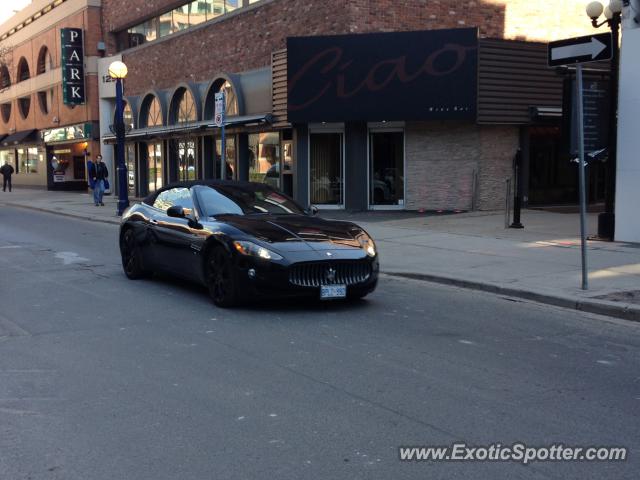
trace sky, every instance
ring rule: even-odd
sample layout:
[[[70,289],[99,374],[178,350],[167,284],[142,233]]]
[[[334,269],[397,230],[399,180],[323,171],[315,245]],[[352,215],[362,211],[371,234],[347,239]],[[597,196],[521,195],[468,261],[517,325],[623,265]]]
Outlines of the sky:
[[[26,6],[31,3],[31,0],[0,0],[0,25],[6,21],[18,11]]]

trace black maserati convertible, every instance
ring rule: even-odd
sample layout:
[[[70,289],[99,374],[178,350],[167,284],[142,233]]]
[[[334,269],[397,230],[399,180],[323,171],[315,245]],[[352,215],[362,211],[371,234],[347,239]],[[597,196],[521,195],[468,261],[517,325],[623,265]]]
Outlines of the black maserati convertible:
[[[229,307],[250,299],[265,297],[308,296],[323,299],[361,298],[376,288],[379,266],[375,243],[363,229],[351,222],[325,220],[314,216],[318,211],[314,207],[304,210],[293,200],[264,184],[228,181],[194,181],[173,184],[159,190],[126,211],[122,219],[119,242],[124,272],[131,279],[138,279],[156,272],[163,272],[205,284],[215,304],[221,307]]]

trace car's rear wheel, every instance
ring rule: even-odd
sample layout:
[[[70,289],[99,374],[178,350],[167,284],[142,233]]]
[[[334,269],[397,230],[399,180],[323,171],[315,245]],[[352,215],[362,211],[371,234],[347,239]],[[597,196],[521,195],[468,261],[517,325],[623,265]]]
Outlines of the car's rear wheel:
[[[123,270],[128,278],[133,280],[148,277],[148,272],[144,267],[140,247],[136,241],[133,229],[129,228],[124,233],[121,245],[121,254]]]
[[[237,274],[230,255],[223,247],[216,247],[207,255],[207,286],[211,297],[214,303],[219,307],[227,308],[237,305],[240,299],[238,288]]]

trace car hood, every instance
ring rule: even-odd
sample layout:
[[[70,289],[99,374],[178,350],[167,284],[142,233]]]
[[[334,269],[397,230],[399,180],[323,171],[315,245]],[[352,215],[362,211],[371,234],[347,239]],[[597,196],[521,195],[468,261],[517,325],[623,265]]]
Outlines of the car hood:
[[[282,251],[294,251],[311,248],[315,250],[332,250],[362,248],[356,236],[364,232],[361,228],[351,222],[330,221],[319,218],[300,215],[250,215],[244,216],[227,215],[216,217],[217,221],[223,222],[234,227],[248,235],[252,236],[261,241],[273,244],[276,248]]]

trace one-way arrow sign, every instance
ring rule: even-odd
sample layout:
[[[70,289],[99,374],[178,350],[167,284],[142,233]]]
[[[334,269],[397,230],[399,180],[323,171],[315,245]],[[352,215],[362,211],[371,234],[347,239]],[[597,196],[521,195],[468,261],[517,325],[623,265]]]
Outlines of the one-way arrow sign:
[[[548,50],[548,62],[549,66],[557,66],[580,63],[584,63],[602,60],[606,60],[612,58],[612,37],[611,33],[605,33],[603,34],[593,35],[563,40],[549,43]]]

